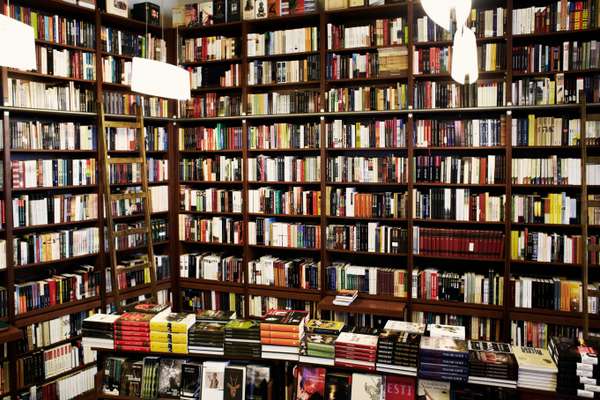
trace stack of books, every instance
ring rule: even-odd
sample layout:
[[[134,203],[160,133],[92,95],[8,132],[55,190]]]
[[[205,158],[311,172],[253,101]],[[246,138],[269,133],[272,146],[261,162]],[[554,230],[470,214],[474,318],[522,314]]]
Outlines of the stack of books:
[[[469,374],[468,369],[469,353],[467,347],[467,343],[463,340],[447,337],[421,337],[419,368],[418,374],[420,378],[425,379],[467,383]]]
[[[522,347],[518,346],[512,348],[518,365],[518,387],[546,391],[556,391],[557,377],[558,370],[549,353],[546,349],[530,347]]]
[[[344,328],[344,323],[340,321],[332,321],[312,319],[308,321],[305,327],[305,334],[304,339],[301,344],[301,352],[299,360],[302,362],[332,366],[334,365],[335,357],[335,342],[341,332]]]
[[[260,337],[262,348],[262,358],[277,359],[294,361],[298,361],[300,344],[304,336],[304,328],[308,315],[308,311],[270,310],[263,318],[260,324]]]
[[[497,386],[511,388],[517,388],[517,383],[518,367],[511,346],[505,343],[501,343],[471,340],[468,344],[469,348],[469,383]]]
[[[190,329],[188,333],[188,349],[190,353],[217,355],[224,355],[224,345],[225,325],[233,318],[235,318],[235,312],[229,311],[222,311],[204,310],[196,313],[196,323]]]
[[[426,325],[424,324],[390,320],[387,322],[379,336],[377,354],[377,370],[384,372],[416,376],[418,364],[418,356],[421,337],[425,331]]]
[[[227,357],[244,357],[261,358],[260,326],[259,321],[236,319],[230,321],[225,325],[224,354]]]
[[[369,370],[375,370],[376,359],[377,355],[377,346],[378,336],[364,334],[345,332],[341,332],[335,342],[335,365],[359,368]]]
[[[466,330],[464,326],[449,325],[435,324],[427,324],[427,331],[429,332],[429,336],[434,337],[439,337],[452,338],[461,340],[465,340],[466,334]]]
[[[150,322],[150,343],[152,352],[169,352],[185,354],[188,352],[188,330],[192,327],[195,322],[195,317],[193,314],[177,313],[173,313],[169,310],[165,310],[154,317]]]
[[[594,393],[600,392],[597,352],[593,348],[586,346],[581,346],[577,339],[562,337],[551,337],[549,344],[549,352],[558,369],[557,376],[557,392],[567,395],[594,398]]]
[[[137,312],[125,312],[115,323],[115,350],[131,351],[150,352],[150,322],[154,315],[152,314]]]
[[[90,316],[82,321],[82,346],[89,348],[97,348],[114,349],[114,324],[119,319],[119,315],[114,315],[102,314],[98,313]]]
[[[335,305],[342,306],[348,306],[352,304],[354,300],[358,297],[358,290],[349,290],[341,289],[343,290],[338,290],[338,293],[333,301],[334,306]]]

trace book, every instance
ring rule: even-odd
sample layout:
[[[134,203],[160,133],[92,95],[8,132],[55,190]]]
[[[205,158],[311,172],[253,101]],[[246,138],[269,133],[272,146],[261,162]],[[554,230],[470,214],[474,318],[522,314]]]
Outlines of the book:
[[[348,400],[350,399],[352,384],[352,378],[351,374],[334,372],[331,372],[326,375],[325,396],[324,398],[331,400]]]
[[[159,369],[158,376],[158,390],[157,392],[159,396],[174,397],[179,397],[182,380],[182,370],[183,360],[179,359],[175,359],[161,358],[158,369]]]
[[[181,366],[182,370],[181,375],[181,394],[180,398],[187,400],[199,399],[202,386],[202,364],[189,361],[184,361]]]
[[[383,399],[384,389],[383,377],[381,375],[377,375],[357,373],[352,373],[351,397],[352,399],[371,400],[379,400]]]
[[[271,379],[271,370],[269,366],[254,365],[253,364],[246,366],[246,400],[267,400],[269,393],[269,383]]]
[[[246,368],[242,366],[226,366],[224,374],[224,400],[243,400],[247,397],[245,395],[246,385]]]
[[[225,385],[224,376],[227,363],[225,362],[204,362],[202,370],[202,390],[201,399],[207,398],[219,400],[224,398],[224,389]]]
[[[311,400],[323,399],[325,395],[325,379],[326,371],[324,368],[304,366],[298,366],[296,370],[296,379],[297,383],[296,390],[296,397]]]

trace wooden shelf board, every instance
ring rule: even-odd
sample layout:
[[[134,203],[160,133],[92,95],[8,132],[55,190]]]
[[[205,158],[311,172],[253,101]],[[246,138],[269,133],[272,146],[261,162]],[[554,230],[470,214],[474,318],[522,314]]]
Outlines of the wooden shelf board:
[[[100,299],[99,295],[94,297],[73,302],[65,303],[28,312],[21,314],[15,315],[15,325],[18,329],[38,322],[47,321],[54,319],[61,316],[97,308],[100,306]]]
[[[0,344],[8,343],[13,342],[20,340],[23,336],[23,331],[13,326],[9,326],[6,330],[2,331],[0,331]]]
[[[385,301],[379,300],[358,298],[349,306],[338,306],[333,304],[334,296],[326,296],[318,303],[317,308],[323,310],[341,312],[361,313],[400,318],[404,318],[406,304],[399,301]]]

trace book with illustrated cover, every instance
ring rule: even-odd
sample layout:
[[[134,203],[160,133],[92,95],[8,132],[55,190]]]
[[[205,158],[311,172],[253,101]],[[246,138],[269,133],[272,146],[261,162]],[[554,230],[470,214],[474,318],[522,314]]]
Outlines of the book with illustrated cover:
[[[417,400],[450,400],[450,392],[451,394],[450,382],[445,382],[430,380],[422,379],[418,379]]]
[[[369,349],[373,349],[377,347],[378,336],[357,333],[342,332],[336,340],[336,346],[344,346],[362,348]]]
[[[157,314],[169,308],[169,306],[165,304],[142,303],[137,303],[130,309],[131,311],[145,313],[153,314]]]
[[[195,322],[195,314],[177,313],[173,313],[165,310],[154,317],[150,322],[150,327],[152,331],[169,332],[186,333]]]
[[[548,373],[550,374],[558,372],[557,368],[550,355],[547,349],[528,347],[516,346],[512,349],[518,364],[519,370],[537,372]]]
[[[325,379],[326,371],[324,368],[303,366],[299,366],[296,370],[296,380],[297,384],[296,389],[296,399],[313,400],[320,400],[324,398],[325,394]]]
[[[452,357],[466,358],[468,355],[467,345],[465,341],[447,337],[428,337],[424,336],[421,337],[420,350],[421,354],[433,356],[440,355],[446,355]]]
[[[404,321],[388,320],[385,325],[383,329],[384,331],[397,332],[407,332],[411,333],[422,334],[421,335],[425,333],[426,325],[421,323],[410,322]]]
[[[121,357],[108,357],[105,362],[103,379],[102,388],[102,392],[106,394],[119,395],[121,377],[124,366],[126,359]]]
[[[231,320],[236,319],[236,311],[220,310],[201,310],[196,313],[196,322],[219,322],[226,323]]]
[[[120,387],[120,396],[139,397],[140,393],[141,384],[143,363],[140,361],[133,361],[127,360],[123,366],[123,370],[121,378]]]
[[[385,378],[385,383],[384,400],[415,400],[415,379],[396,375],[387,375]]]
[[[203,364],[202,375],[202,392],[201,399],[206,399],[223,400],[224,396],[224,375],[227,364],[226,362],[206,362]]]
[[[306,330],[311,332],[325,334],[333,335],[337,335],[343,330],[345,325],[344,322],[338,321],[333,321],[316,319],[312,319],[307,322],[306,326]]]
[[[177,359],[161,358],[158,367],[158,395],[161,397],[172,397],[174,398],[179,397],[181,384],[183,360]]]
[[[465,340],[466,331],[464,326],[445,325],[437,324],[429,324],[427,328],[431,337],[448,337],[463,340]]]
[[[246,378],[246,368],[242,366],[226,366],[224,374],[224,400],[245,400]]]
[[[512,347],[509,343],[504,343],[484,341],[474,340],[468,340],[468,349],[473,350],[490,352],[501,353],[512,353]]]
[[[149,326],[150,320],[155,316],[154,314],[135,312],[126,312],[121,315],[115,323],[115,327],[126,326],[132,326],[145,327]]]
[[[352,376],[351,395],[351,399],[370,400],[383,400],[383,378],[381,375],[377,375],[357,373],[353,373]]]
[[[268,387],[271,377],[271,370],[269,366],[255,365],[248,365],[246,368],[246,400],[268,400]]]
[[[352,382],[350,374],[332,372],[327,374],[326,379],[325,394],[325,398],[329,400],[350,400],[350,395]]]
[[[142,376],[141,385],[141,398],[146,399],[151,399],[157,397],[158,378],[158,368],[160,361],[160,357],[144,357],[143,362]]]
[[[181,379],[181,394],[180,398],[184,400],[190,400],[199,399],[202,380],[202,364],[188,361],[183,363],[181,367],[182,368]]]

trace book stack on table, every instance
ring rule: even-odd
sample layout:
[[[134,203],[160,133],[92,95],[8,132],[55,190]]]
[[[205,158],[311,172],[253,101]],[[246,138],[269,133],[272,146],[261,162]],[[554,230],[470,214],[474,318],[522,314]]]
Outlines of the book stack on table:
[[[188,353],[188,330],[192,327],[195,322],[195,317],[193,314],[175,313],[171,313],[169,309],[156,315],[150,322],[150,328],[151,350],[154,352],[170,352],[184,354]]]
[[[335,342],[335,365],[347,367],[354,367],[369,370],[375,370],[377,354],[377,346],[378,336],[373,335],[345,332],[342,331]]]
[[[547,391],[556,391],[557,377],[558,370],[549,353],[546,349],[530,347],[525,347],[515,346],[513,350],[518,366],[518,380],[517,387]]]
[[[220,311],[204,310],[196,314],[196,323],[190,329],[188,333],[188,349],[190,353],[216,355],[224,355],[224,345],[225,325],[233,318],[235,318],[235,312],[227,311]]]
[[[502,387],[513,388],[517,387],[518,366],[510,345],[505,343],[501,343],[471,340],[468,344],[469,348],[469,383],[498,386]]]
[[[312,319],[308,321],[305,327],[305,335],[301,347],[300,361],[303,362],[333,366],[335,359],[335,342],[341,332],[344,328],[344,322]]]
[[[82,346],[90,348],[97,348],[114,349],[115,344],[114,339],[114,324],[119,319],[120,315],[111,315],[98,313],[90,316],[82,321]]]
[[[557,392],[567,395],[578,396],[588,398],[600,398],[600,378],[597,354],[593,348],[588,346],[582,346],[577,339],[562,337],[551,337],[549,344],[549,352],[558,369],[557,376]]]
[[[263,318],[260,324],[260,337],[262,348],[262,358],[287,360],[292,361],[298,361],[299,357],[300,342],[304,339],[304,327],[308,317],[308,312],[304,311],[274,310],[270,310]]]
[[[377,355],[377,370],[384,372],[416,376],[418,364],[418,357],[421,338],[425,331],[425,324],[388,320],[379,336]]]
[[[155,315],[146,313],[134,312],[125,312],[115,323],[114,327],[115,335],[115,350],[131,351],[150,352],[150,321]]]
[[[233,358],[240,357],[244,357],[261,358],[260,325],[259,321],[251,320],[236,319],[230,321],[225,325],[224,352],[224,356]]]
[[[421,340],[419,358],[419,369],[418,374],[420,378],[434,380],[450,381],[463,383],[467,382],[469,373],[468,371],[469,353],[467,348],[467,344],[464,340],[447,337],[422,337]]]

